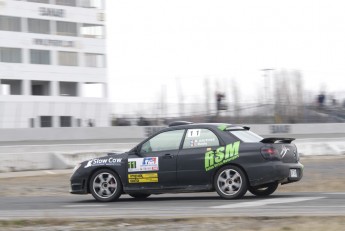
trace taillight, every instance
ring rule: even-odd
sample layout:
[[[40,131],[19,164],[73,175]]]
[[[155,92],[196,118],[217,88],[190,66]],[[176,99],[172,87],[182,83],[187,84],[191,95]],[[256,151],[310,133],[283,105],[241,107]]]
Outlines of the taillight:
[[[264,159],[271,160],[277,160],[281,159],[278,157],[280,157],[279,153],[277,149],[271,146],[265,146],[261,148],[261,153]]]

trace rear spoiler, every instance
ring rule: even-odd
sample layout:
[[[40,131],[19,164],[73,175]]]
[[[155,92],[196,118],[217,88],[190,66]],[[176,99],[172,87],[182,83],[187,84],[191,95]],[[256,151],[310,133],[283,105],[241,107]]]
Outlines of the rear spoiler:
[[[292,141],[296,139],[294,138],[265,138],[260,141],[263,143],[276,143],[274,142],[280,143],[284,143],[288,144],[292,142]]]

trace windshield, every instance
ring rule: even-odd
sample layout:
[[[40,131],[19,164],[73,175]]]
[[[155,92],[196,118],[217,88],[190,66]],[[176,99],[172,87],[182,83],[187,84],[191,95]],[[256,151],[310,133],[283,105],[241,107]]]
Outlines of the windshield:
[[[254,143],[259,142],[264,138],[250,131],[246,130],[236,130],[234,131],[228,131],[232,134],[238,138],[242,141],[248,143]]]

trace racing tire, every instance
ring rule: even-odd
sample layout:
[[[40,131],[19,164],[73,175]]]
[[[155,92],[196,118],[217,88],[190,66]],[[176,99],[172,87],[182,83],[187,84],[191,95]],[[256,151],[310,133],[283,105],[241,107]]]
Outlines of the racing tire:
[[[219,196],[225,199],[238,199],[243,197],[247,191],[248,189],[248,185],[246,176],[242,169],[238,167],[230,165],[220,168],[214,178],[214,185],[217,192]]]
[[[108,169],[102,169],[97,171],[92,175],[92,176],[89,183],[90,187],[90,191],[93,196],[97,201],[104,202],[109,202],[117,200],[120,196],[122,192],[122,184],[118,175],[114,172]]]
[[[272,183],[268,184],[263,187],[249,187],[249,189],[248,189],[253,195],[258,196],[265,197],[263,196],[268,196],[275,192],[278,187],[279,183],[277,182]]]
[[[128,194],[128,195],[136,199],[145,199],[151,195],[152,194],[140,193],[132,193]]]

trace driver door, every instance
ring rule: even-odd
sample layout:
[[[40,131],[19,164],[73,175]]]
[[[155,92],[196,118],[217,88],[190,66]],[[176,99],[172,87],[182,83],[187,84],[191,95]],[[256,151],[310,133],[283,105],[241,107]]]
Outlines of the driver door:
[[[182,140],[185,130],[181,129],[179,130],[173,130],[160,133],[148,140],[146,142],[139,146],[139,153],[136,155],[130,155],[128,159],[128,188],[155,188],[174,187],[177,183],[176,173],[177,167],[177,157]]]

